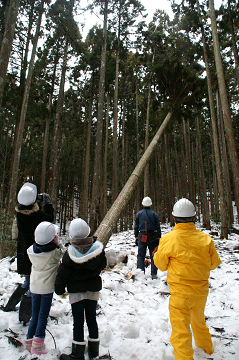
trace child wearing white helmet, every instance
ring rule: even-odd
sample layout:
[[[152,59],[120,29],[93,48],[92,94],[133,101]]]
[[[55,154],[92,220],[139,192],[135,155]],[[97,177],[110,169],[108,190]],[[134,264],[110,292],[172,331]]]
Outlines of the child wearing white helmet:
[[[213,349],[210,332],[205,322],[204,310],[206,304],[209,286],[208,281],[210,271],[218,267],[221,262],[212,239],[208,234],[196,229],[194,222],[196,213],[193,203],[187,199],[183,198],[175,203],[172,213],[176,224],[172,230],[161,238],[157,251],[154,256],[154,264],[162,271],[167,271],[167,282],[170,287],[169,311],[172,330],[170,341],[174,349],[175,360],[193,360],[192,336],[190,326],[191,325],[192,330],[197,347],[201,348],[209,355],[213,354]]]
[[[27,249],[27,253],[32,264],[32,268],[30,278],[30,290],[32,294],[32,317],[29,325],[26,342],[26,348],[33,354],[39,355],[47,353],[44,342],[47,321],[51,306],[54,288],[55,279],[60,260],[62,256],[61,244],[59,244],[57,232],[58,228],[53,224],[44,220],[36,227],[35,234],[35,243]]]
[[[89,359],[93,359],[98,358],[99,352],[99,338],[98,327],[96,319],[96,312],[97,302],[99,298],[99,292],[102,287],[102,283],[100,275],[101,271],[106,267],[106,258],[102,243],[98,241],[94,237],[90,236],[90,229],[87,223],[82,219],[78,218],[73,220],[70,225],[69,230],[70,244],[66,252],[63,257],[62,262],[58,270],[55,285],[55,293],[62,296],[65,292],[66,288],[69,293],[69,300],[71,304],[73,319],[73,333],[72,352],[70,355],[62,354],[59,360],[72,360],[70,359],[82,360],[86,359],[84,355],[86,343],[84,339],[84,317],[85,315],[89,333],[88,346]]]

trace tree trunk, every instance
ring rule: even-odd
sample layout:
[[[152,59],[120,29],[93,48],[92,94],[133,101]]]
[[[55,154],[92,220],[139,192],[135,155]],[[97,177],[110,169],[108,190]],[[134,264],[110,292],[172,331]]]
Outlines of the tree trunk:
[[[223,113],[223,117],[226,135],[228,148],[231,164],[232,174],[233,172],[234,186],[235,198],[237,209],[238,214],[239,212],[239,163],[236,144],[235,141],[233,126],[232,125],[231,112],[227,95],[227,91],[226,86],[220,49],[217,28],[214,4],[213,0],[209,0],[210,15],[213,40],[215,59],[217,75],[220,96],[222,105]]]
[[[95,234],[105,247],[112,233],[112,231],[120,216],[122,212],[128,203],[140,177],[156,146],[172,116],[172,112],[169,112],[165,118],[159,129],[151,142],[149,146],[141,158],[122,190],[102,221]]]
[[[16,194],[18,178],[18,171],[20,160],[21,150],[23,135],[25,121],[27,110],[30,89],[33,71],[34,63],[36,52],[37,44],[40,31],[41,21],[44,8],[44,0],[42,0],[41,5],[39,11],[39,15],[35,35],[33,41],[33,45],[31,57],[28,74],[25,87],[22,105],[20,118],[18,131],[15,135],[17,138],[15,144],[14,152],[12,160],[11,173],[10,183],[9,187],[8,202],[7,211],[11,214],[13,214],[14,210]]]
[[[199,180],[201,187],[201,197],[203,213],[203,217],[205,222],[206,229],[209,230],[211,229],[210,222],[209,209],[207,199],[207,194],[203,164],[202,150],[201,143],[199,120],[197,114],[195,118],[196,122],[196,127],[197,147],[197,156],[199,168]]]
[[[48,107],[48,112],[46,121],[44,137],[43,152],[42,164],[41,179],[41,192],[45,192],[46,182],[46,178],[47,158],[48,147],[49,135],[49,130],[51,117],[52,103],[53,95],[54,91],[55,77],[57,64],[59,59],[57,54],[54,64],[54,67],[52,80],[51,91],[49,98]]]
[[[110,96],[108,92],[107,97],[106,113],[105,130],[105,141],[104,160],[104,166],[103,164],[104,169],[103,176],[104,176],[103,185],[103,211],[104,217],[107,212],[107,177],[107,166],[108,150],[108,146],[109,120],[109,104]]]
[[[217,180],[219,191],[220,200],[221,220],[221,233],[220,238],[228,238],[228,220],[226,206],[226,202],[223,182],[221,161],[220,158],[220,154],[218,136],[216,116],[213,96],[211,75],[210,70],[206,43],[203,25],[201,19],[200,15],[199,4],[197,0],[197,7],[199,16],[202,35],[204,54],[204,58],[206,69],[207,76],[208,92],[210,108],[213,136],[214,151],[216,167]],[[216,189],[214,188],[215,197],[216,195]],[[215,199],[215,206],[217,203]]]
[[[118,32],[118,43],[116,53],[116,58],[115,79],[114,100],[113,122],[113,160],[112,179],[112,203],[114,202],[117,196],[118,192],[118,102],[119,80],[119,63],[120,41],[120,21],[119,19]]]
[[[61,125],[63,109],[64,99],[64,91],[67,60],[68,46],[68,42],[66,41],[65,45],[61,77],[59,93],[57,102],[55,119],[54,126],[52,142],[51,147],[50,162],[48,174],[48,190],[51,197],[53,208],[54,206],[55,212],[57,208],[58,186],[58,166],[60,154],[61,132]]]
[[[82,204],[79,205],[79,216],[83,219],[88,223],[89,218],[88,220],[89,191],[89,187],[90,165],[90,150],[91,138],[92,120],[92,116],[93,94],[93,89],[91,89],[89,102],[88,109],[87,133],[86,147],[83,161],[82,172],[82,187],[81,192]],[[93,77],[94,77],[92,74],[92,88],[93,86],[93,81],[94,83]]]
[[[94,167],[93,178],[92,193],[90,215],[90,226],[92,233],[96,230],[98,222],[98,215],[100,207],[99,187],[101,186],[102,152],[102,137],[103,123],[103,119],[105,84],[105,78],[106,56],[107,28],[108,2],[108,0],[105,0],[104,18],[103,35],[101,57],[101,64],[100,73],[99,88],[98,107],[96,137],[95,152]]]
[[[234,57],[235,65],[235,69],[237,81],[238,88],[239,90],[239,64],[238,51],[236,41],[234,28],[234,24],[233,19],[231,13],[231,2],[232,1],[228,0],[228,7],[229,21],[231,30],[232,42],[232,48]]]
[[[14,39],[15,28],[19,6],[20,0],[11,0],[9,6],[7,16],[4,33],[3,38],[1,42],[0,57],[0,106],[1,106],[4,88],[7,71],[9,59],[12,47],[13,37]]]

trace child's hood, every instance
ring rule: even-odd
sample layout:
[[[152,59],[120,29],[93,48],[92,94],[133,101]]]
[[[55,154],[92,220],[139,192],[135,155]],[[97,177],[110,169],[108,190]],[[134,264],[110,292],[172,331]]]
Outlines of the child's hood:
[[[95,241],[90,248],[85,254],[80,253],[73,245],[69,245],[68,249],[68,253],[71,260],[76,263],[78,264],[82,264],[85,263],[90,260],[97,257],[99,255],[100,255],[103,250],[103,245],[101,242],[97,241]]]

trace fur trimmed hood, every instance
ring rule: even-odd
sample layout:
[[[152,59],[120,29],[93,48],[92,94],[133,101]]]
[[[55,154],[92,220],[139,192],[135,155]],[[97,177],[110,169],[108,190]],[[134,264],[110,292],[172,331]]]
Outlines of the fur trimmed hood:
[[[72,245],[69,246],[68,251],[69,256],[72,261],[78,264],[82,264],[92,259],[98,257],[96,256],[100,255],[103,249],[103,245],[101,242],[97,241],[95,241],[90,248],[85,254],[80,253],[76,248]]]
[[[19,213],[26,215],[29,215],[33,213],[35,213],[39,211],[39,205],[36,203],[32,204],[34,205],[29,206],[25,206],[18,203],[15,208],[15,210],[18,214]]]

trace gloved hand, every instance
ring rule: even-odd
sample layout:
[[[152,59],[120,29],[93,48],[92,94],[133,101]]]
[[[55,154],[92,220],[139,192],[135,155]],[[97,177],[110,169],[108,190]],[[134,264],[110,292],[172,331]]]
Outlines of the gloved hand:
[[[69,294],[70,293],[66,292],[61,295],[59,295],[62,299],[66,298]]]
[[[51,200],[49,194],[45,193],[43,193],[39,195],[42,195],[43,200],[41,201],[43,201],[43,205],[48,204],[50,204]]]
[[[138,246],[138,238],[135,238],[135,245]]]
[[[152,251],[152,256],[154,256],[158,249],[158,245],[157,248],[156,246],[153,252]]]

